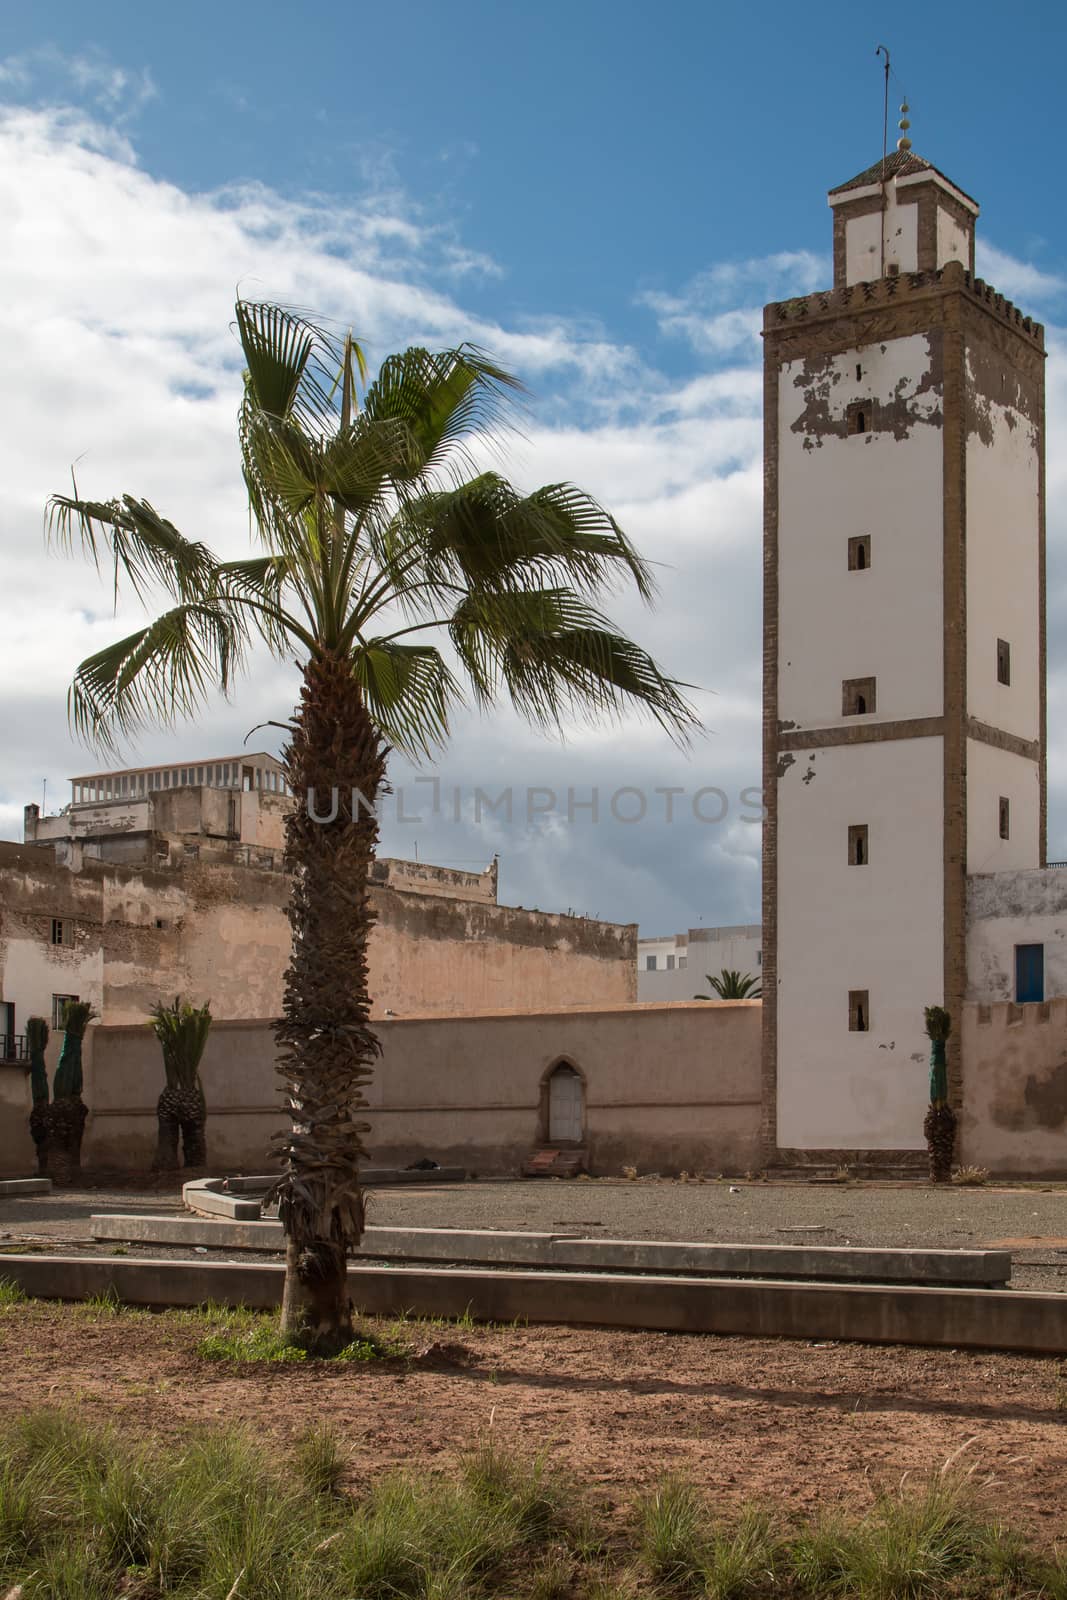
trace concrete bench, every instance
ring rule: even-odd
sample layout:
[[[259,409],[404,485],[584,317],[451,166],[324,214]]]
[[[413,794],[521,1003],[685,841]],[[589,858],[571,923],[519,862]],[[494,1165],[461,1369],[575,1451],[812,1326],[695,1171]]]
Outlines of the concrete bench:
[[[825,1281],[977,1286],[1001,1285],[1010,1281],[1012,1260],[1009,1250],[881,1249],[811,1245],[710,1244],[699,1242],[593,1239],[570,1234],[368,1226],[356,1256],[368,1259],[518,1266],[538,1266],[619,1272],[689,1274],[711,1277],[798,1278]],[[284,1246],[282,1227],[276,1220],[260,1220],[255,1202],[209,1192],[198,1195],[197,1205],[225,1200],[232,1209],[213,1221],[195,1218],[106,1215],[90,1219],[94,1239],[228,1249],[281,1250]]]

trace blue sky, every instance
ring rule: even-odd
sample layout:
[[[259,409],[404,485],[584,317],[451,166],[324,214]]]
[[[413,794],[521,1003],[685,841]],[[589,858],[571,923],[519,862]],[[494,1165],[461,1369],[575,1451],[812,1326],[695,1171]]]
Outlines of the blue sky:
[[[408,339],[478,339],[526,377],[535,397],[513,471],[521,481],[573,477],[608,503],[662,570],[663,604],[653,619],[622,603],[621,615],[676,673],[698,684],[711,736],[687,764],[642,728],[549,747],[510,718],[462,721],[439,775],[469,795],[480,780],[553,789],[721,785],[734,810],[721,826],[569,822],[557,816],[507,826],[424,814],[418,829],[386,819],[385,849],[472,863],[499,849],[506,898],[638,921],[649,932],[758,916],[758,832],[737,815],[736,795],[759,777],[759,305],[828,281],[830,224],[824,191],[877,158],[881,136],[880,41],[893,50],[892,114],[906,86],[916,147],[982,202],[980,271],[1049,326],[1052,716],[1062,704],[1057,602],[1067,586],[1059,505],[1067,242],[1056,113],[1065,28],[1052,6],[939,8],[908,14],[854,7],[481,3],[338,6],[63,4],[8,9],[0,70],[1,196],[9,239],[0,267],[1,316],[27,381],[8,405],[18,464],[0,511],[0,591],[44,596],[50,632],[27,606],[0,644],[0,678],[9,729],[0,781],[0,835],[18,836],[23,802],[94,764],[67,736],[62,692],[79,657],[116,633],[106,594],[87,573],[61,568],[41,555],[39,509],[76,458],[86,492],[138,491],[224,547],[243,538],[232,424],[238,375],[227,325],[235,287],[304,302],[355,325],[375,358]],[[267,664],[243,693],[182,735],[147,735],[142,754],[238,748],[249,726],[292,703],[292,677]],[[1053,740],[1052,853],[1067,855],[1067,771]]]

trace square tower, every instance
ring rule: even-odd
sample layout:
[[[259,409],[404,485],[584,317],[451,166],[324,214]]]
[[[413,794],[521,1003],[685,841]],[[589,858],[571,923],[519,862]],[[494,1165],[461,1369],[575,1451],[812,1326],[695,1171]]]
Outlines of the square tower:
[[[960,1104],[959,1024],[966,983],[966,874],[1042,866],[1045,856],[1044,330],[972,274],[976,203],[928,163],[907,150],[829,192],[834,219],[834,288],[765,307],[764,758],[764,1147],[767,1160],[882,1159],[921,1149],[928,1088],[923,1008],[943,1004],[958,1024],[949,1049],[950,1098]]]

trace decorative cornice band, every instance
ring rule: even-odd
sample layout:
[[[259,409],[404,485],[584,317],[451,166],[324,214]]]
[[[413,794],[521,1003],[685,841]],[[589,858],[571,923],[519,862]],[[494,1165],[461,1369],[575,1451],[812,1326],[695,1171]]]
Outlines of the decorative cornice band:
[[[803,729],[780,729],[777,741],[777,750],[797,752],[810,748],[856,745],[878,742],[944,736],[944,718],[938,717],[903,719],[887,721],[865,721],[856,725]]]
[[[966,734],[968,738],[1005,751],[1035,762],[1041,762],[1041,746],[1039,740],[1028,740],[996,728],[973,717],[967,717]]]

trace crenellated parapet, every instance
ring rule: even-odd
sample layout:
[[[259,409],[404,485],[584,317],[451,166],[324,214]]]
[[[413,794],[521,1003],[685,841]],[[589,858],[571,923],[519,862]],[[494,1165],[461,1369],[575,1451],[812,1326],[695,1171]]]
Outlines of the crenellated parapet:
[[[847,314],[904,305],[946,290],[961,291],[1002,324],[1010,328],[1039,351],[1044,351],[1044,326],[1025,314],[1008,299],[983,280],[972,275],[959,262],[951,261],[940,269],[904,273],[849,285],[769,304],[764,309],[764,335]]]

